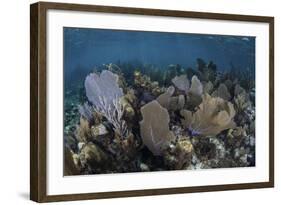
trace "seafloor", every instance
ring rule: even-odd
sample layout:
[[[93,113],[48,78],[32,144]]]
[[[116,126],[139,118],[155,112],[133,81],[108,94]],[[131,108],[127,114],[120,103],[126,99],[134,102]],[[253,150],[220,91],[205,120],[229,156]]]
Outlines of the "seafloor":
[[[64,102],[64,174],[67,175],[134,172],[172,170],[187,170],[217,168],[244,167],[255,166],[255,85],[253,74],[249,71],[238,71],[234,68],[220,73],[213,62],[206,63],[201,59],[197,59],[197,67],[185,69],[178,65],[169,65],[167,69],[161,69],[151,65],[111,64],[102,66],[85,76],[85,80],[65,87]]]

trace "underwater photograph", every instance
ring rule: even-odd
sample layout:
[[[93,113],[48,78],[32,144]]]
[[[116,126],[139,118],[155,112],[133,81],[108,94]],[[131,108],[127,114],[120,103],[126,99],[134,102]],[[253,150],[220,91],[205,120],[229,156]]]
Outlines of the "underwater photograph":
[[[252,36],[239,36],[203,34],[103,29],[64,27],[63,31],[64,107],[63,115],[64,119],[63,135],[64,153],[64,176],[121,173],[162,171],[177,170],[195,170],[225,168],[250,167],[255,167],[255,46],[256,39]]]

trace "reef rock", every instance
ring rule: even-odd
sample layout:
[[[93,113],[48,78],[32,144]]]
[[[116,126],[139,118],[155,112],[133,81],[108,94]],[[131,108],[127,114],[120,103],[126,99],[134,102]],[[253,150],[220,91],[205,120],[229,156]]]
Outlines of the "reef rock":
[[[181,138],[183,139],[179,139],[175,144],[172,144],[165,150],[164,155],[164,162],[169,169],[173,170],[182,169],[185,167],[189,166],[191,162],[193,150],[193,146],[190,140],[185,138]]]
[[[107,166],[109,158],[108,157],[104,151],[96,145],[92,143],[91,143],[84,145],[80,153],[80,159],[82,166],[90,165],[93,169],[97,169],[97,167],[103,167]]]
[[[141,112],[143,119],[140,123],[140,129],[141,135],[143,142],[154,155],[161,155],[162,153],[163,148],[170,142],[174,140],[175,138],[174,134],[169,130],[169,120],[170,122],[169,115],[167,109],[163,108],[156,100],[153,101],[141,107]]]
[[[97,125],[93,126],[91,128],[91,134],[96,137],[96,136],[100,136],[108,134],[107,128],[102,124]]]
[[[64,158],[65,162],[64,171],[64,175],[78,175],[80,172],[79,165],[78,167],[78,162],[76,161],[76,157],[77,155],[72,152],[68,147],[65,147],[64,150]]]

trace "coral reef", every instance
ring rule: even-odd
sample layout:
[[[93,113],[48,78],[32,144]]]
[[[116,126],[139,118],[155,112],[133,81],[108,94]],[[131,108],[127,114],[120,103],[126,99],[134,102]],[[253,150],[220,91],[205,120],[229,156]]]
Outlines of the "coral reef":
[[[185,68],[178,64],[170,65],[165,69],[152,65],[137,63],[133,65],[124,63],[104,65],[85,76],[84,86],[77,85],[76,91],[70,90],[65,91],[64,146],[64,175],[136,172],[170,170],[182,170],[216,168],[255,166],[255,91],[253,80],[249,80],[249,74],[229,72],[223,73],[218,72],[217,66],[212,62],[206,63],[201,59],[197,59],[197,69]]]

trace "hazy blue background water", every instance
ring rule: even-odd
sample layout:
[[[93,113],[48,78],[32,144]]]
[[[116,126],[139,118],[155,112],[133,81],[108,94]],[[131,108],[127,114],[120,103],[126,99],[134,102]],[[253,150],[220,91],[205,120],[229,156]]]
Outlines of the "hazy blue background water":
[[[158,32],[130,31],[84,28],[70,28],[66,27],[64,30],[64,63],[65,81],[76,79],[82,80],[80,78],[95,67],[104,64],[120,62],[140,62],[146,64],[153,64],[164,69],[170,64],[179,64],[184,67],[196,68],[196,59],[201,58],[207,62],[211,60],[217,65],[218,70],[225,71],[233,66],[237,69],[249,69],[250,72],[255,72],[255,37],[239,36],[207,35],[197,34]]]

